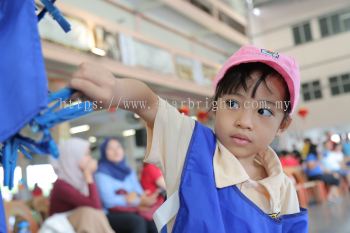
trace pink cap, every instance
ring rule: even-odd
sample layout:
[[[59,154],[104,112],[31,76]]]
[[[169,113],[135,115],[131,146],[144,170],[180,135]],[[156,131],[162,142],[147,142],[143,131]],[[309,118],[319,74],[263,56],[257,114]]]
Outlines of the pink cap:
[[[291,57],[264,49],[261,49],[251,45],[246,45],[248,46],[243,46],[226,61],[216,76],[214,80],[214,84],[215,88],[218,83],[224,76],[228,69],[232,67],[243,63],[260,62],[266,64],[274,69],[283,77],[287,84],[289,91],[290,95],[291,107],[291,113],[293,113],[299,98],[300,84],[300,74],[299,70],[298,65],[295,60]]]

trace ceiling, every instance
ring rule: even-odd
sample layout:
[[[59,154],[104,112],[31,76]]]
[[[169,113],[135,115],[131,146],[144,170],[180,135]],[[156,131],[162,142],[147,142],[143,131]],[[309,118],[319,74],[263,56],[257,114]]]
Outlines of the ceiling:
[[[288,2],[294,1],[296,0],[253,0],[253,6],[256,7],[262,7],[267,5],[271,5],[272,4],[285,2],[290,1]]]

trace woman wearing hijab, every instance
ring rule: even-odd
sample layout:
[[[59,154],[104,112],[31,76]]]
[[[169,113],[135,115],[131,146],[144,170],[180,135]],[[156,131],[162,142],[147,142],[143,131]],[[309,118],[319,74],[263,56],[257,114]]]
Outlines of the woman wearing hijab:
[[[60,156],[58,160],[52,160],[52,164],[58,177],[51,192],[50,201],[50,215],[68,212],[67,217],[72,226],[76,232],[93,233],[110,233],[114,232],[111,228],[102,210],[97,189],[95,184],[93,175],[97,168],[97,161],[90,156],[90,145],[88,141],[78,138],[72,138],[62,142],[59,146]]]
[[[95,174],[96,182],[101,198],[103,206],[107,211],[107,217],[112,228],[119,233],[156,233],[157,230],[153,220],[144,218],[141,213],[146,211],[156,203],[157,199],[158,193],[149,195],[148,191],[144,192],[138,180],[135,172],[127,165],[122,144],[115,138],[107,138],[101,146],[100,150],[101,154],[101,157],[99,161],[97,173]]]

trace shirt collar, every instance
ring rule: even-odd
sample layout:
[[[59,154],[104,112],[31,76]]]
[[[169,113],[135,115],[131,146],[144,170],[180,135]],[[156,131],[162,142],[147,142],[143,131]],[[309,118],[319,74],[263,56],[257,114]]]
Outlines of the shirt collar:
[[[249,180],[249,177],[245,170],[236,157],[226,148],[218,141],[217,142],[216,149],[213,160],[214,171],[216,184],[217,188],[221,188],[238,184]]]
[[[258,181],[258,183],[264,187],[267,191],[269,195],[270,198],[271,208],[275,210],[280,209],[281,206],[279,206],[281,197],[281,188],[283,184],[285,175],[284,174],[282,166],[279,159],[277,155],[272,149],[273,148],[268,147],[268,149],[258,158],[263,158],[261,162],[265,168],[266,171],[268,176],[267,177],[263,179]]]
[[[213,161],[214,170],[216,185],[217,188],[221,188],[239,184],[251,179],[237,158],[226,148],[217,140],[217,145],[214,156]],[[272,186],[276,187],[278,185],[282,182],[283,170],[278,157],[272,148],[268,147],[266,151],[259,154],[256,159],[264,166],[267,173],[268,177],[258,181],[258,183],[262,184],[268,191],[271,195]]]

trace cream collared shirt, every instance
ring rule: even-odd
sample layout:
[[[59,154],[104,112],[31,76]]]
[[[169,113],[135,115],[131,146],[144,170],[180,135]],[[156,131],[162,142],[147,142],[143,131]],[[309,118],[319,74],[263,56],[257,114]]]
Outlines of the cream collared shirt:
[[[263,165],[268,175],[268,177],[258,181],[252,181],[236,157],[229,152],[218,140],[213,160],[216,187],[219,188],[235,185],[240,189],[242,193],[261,209],[265,213],[271,215],[277,214],[282,215],[287,214],[291,214],[299,212],[299,204],[294,186],[289,178],[284,174],[279,160],[276,154],[271,148],[267,148],[264,156],[259,157],[258,162]],[[159,104],[153,128],[147,128],[147,150],[145,158],[146,162],[158,164],[162,168],[167,188],[167,195],[170,196],[179,189],[180,179],[185,158],[193,132],[195,121],[191,118],[180,114],[177,109],[172,106],[159,97]],[[168,230],[172,229],[175,219],[174,217],[168,224]]]

